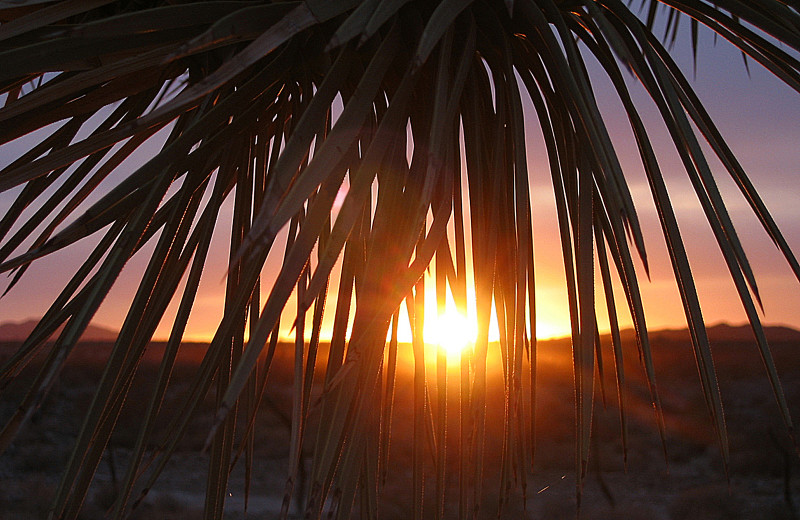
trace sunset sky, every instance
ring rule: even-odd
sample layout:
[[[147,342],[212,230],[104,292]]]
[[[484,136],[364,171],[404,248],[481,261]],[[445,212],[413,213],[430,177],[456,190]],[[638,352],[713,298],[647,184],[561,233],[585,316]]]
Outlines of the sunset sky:
[[[696,78],[692,73],[692,60],[687,39],[677,43],[674,54],[769,208],[791,247],[800,255],[800,165],[800,97],[751,60],[749,78],[740,54],[721,39],[714,47],[711,34],[702,33]],[[747,321],[726,267],[688,179],[651,102],[640,88],[633,91],[646,120],[668,184],[699,290],[706,323]],[[650,282],[641,270],[640,281],[649,328],[678,328],[686,325],[654,207],[627,120],[610,88],[604,88],[602,73],[595,67],[595,90],[631,188],[643,227],[651,271]],[[569,333],[565,286],[553,197],[544,149],[530,106],[527,102],[528,159],[533,212],[539,336],[562,336]],[[712,160],[723,195],[755,272],[763,300],[765,324],[784,324],[800,328],[800,285],[722,168]],[[0,301],[0,321],[18,321],[42,315],[86,254],[88,246],[78,244],[52,257],[34,263],[20,283]],[[229,220],[222,219],[212,248],[218,253],[209,260],[187,334],[188,339],[206,340],[213,334],[222,312]],[[95,324],[119,328],[152,248],[148,247],[132,260],[95,318]],[[0,148],[0,168],[8,164],[38,137],[29,136]],[[275,275],[283,248],[278,244],[265,270],[266,279]],[[0,211],[6,210],[19,190],[0,195]],[[167,336],[172,321],[165,319],[156,336]],[[601,305],[597,305],[601,330],[607,327]],[[330,322],[333,310],[326,312]],[[617,303],[624,308],[624,298]],[[284,323],[288,332],[289,318]]]

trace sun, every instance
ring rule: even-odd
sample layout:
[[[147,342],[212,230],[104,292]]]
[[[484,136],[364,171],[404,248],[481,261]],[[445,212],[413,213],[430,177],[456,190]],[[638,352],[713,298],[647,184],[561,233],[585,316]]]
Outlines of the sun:
[[[425,322],[424,335],[426,342],[443,348],[447,354],[449,360],[459,359],[461,353],[464,349],[471,348],[477,337],[477,323],[448,305],[444,313],[435,315],[432,319],[427,318]]]

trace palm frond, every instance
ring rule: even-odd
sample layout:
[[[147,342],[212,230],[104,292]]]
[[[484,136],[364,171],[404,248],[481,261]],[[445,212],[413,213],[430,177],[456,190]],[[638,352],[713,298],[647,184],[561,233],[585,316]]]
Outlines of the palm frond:
[[[494,457],[502,462],[501,507],[515,485],[526,490],[526,474],[534,456],[537,357],[533,227],[523,97],[529,98],[544,139],[555,198],[573,343],[576,475],[579,497],[589,462],[596,389],[603,378],[597,326],[599,313],[606,312],[611,327],[622,436],[626,446],[625,374],[612,275],[620,280],[659,428],[665,434],[636,261],[649,270],[645,238],[627,179],[596,99],[588,57],[598,62],[625,110],[651,191],[693,342],[701,386],[726,461],[728,441],[720,394],[695,282],[663,173],[623,69],[632,72],[657,108],[713,232],[750,322],[788,430],[792,422],[759,317],[760,295],[753,270],[725,205],[700,138],[706,140],[800,280],[800,266],[749,178],[655,32],[663,28],[667,45],[680,36],[679,22],[689,23],[693,53],[701,24],[800,92],[800,12],[788,1],[643,1],[638,10],[618,0],[424,1],[396,0],[273,2],[247,1],[149,2],[69,1],[0,2],[0,145],[11,146],[24,135],[42,130],[42,139],[0,171],[0,189],[15,198],[0,222],[0,270],[20,279],[31,263],[91,236],[101,237],[26,342],[0,369],[2,387],[20,384],[15,376],[42,350],[48,358],[0,435],[0,450],[5,450],[45,398],[83,331],[133,255],[146,249],[147,264],[50,508],[52,518],[77,518],[148,344],[173,300],[179,308],[112,516],[122,519],[154,484],[210,390],[218,395],[206,445],[210,459],[205,517],[222,519],[229,473],[241,453],[250,469],[253,437],[284,315],[295,316],[294,387],[283,516],[287,517],[305,451],[313,452],[305,513],[349,518],[357,504],[364,515],[374,518],[388,471],[395,402],[400,308],[408,309],[414,359],[412,485],[415,517],[426,516],[424,478],[435,478],[434,516],[444,516],[451,451],[456,449],[459,511],[462,517],[483,508],[481,483],[489,417],[503,417],[503,440]],[[231,229],[223,315],[179,413],[168,419],[160,411],[213,239],[221,225]],[[449,406],[447,360],[440,351],[431,372],[422,334],[426,291],[434,290],[441,311],[449,291],[460,309],[467,309],[468,284],[474,288],[478,336],[460,364],[460,406]],[[489,331],[493,308],[500,333],[504,410],[487,410]],[[164,144],[133,172],[122,167],[137,149],[161,139]],[[281,259],[276,281],[265,284],[261,272],[268,256]],[[323,312],[335,316],[330,344],[321,341]],[[447,429],[453,414],[460,415],[459,443]],[[156,423],[167,421],[166,436],[156,439]],[[425,271],[435,269],[434,288],[426,287]],[[603,292],[607,310],[598,308],[596,291]],[[233,218],[225,221],[224,204],[233,204]],[[46,340],[64,324],[54,343]]]

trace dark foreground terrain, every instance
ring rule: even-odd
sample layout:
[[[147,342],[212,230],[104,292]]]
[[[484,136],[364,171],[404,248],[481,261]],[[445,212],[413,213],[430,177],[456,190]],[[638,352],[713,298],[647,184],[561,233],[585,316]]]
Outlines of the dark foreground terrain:
[[[633,344],[628,337],[630,359],[626,359],[629,430],[627,471],[623,464],[617,401],[610,356],[606,360],[605,406],[598,388],[594,425],[595,449],[579,517],[587,519],[613,518],[657,520],[678,519],[800,519],[800,465],[783,424],[753,340],[746,329],[720,326],[710,329],[729,433],[731,454],[728,481],[700,388],[686,331],[665,331],[652,333],[657,379],[665,413],[667,458],[665,462],[661,441]],[[50,396],[0,462],[0,520],[43,518],[102,370],[108,343],[86,343],[77,347]],[[534,471],[527,475],[527,504],[517,491],[501,516],[572,520],[576,513],[573,425],[574,421],[570,342],[558,339],[539,344],[539,389],[536,418],[537,442]],[[291,345],[276,358],[256,436],[253,480],[247,518],[273,518],[279,510],[284,487],[291,407]],[[197,417],[169,467],[131,518],[198,519],[202,510],[207,458],[199,454],[211,417],[211,395],[206,410]],[[115,482],[124,475],[126,461],[150,391],[147,381],[153,379],[163,345],[154,344],[143,362],[106,457],[100,465],[82,516],[86,519],[102,518],[115,493]],[[410,434],[397,429],[392,441],[391,470],[381,501],[381,518],[409,518]],[[800,418],[800,333],[775,327],[768,334],[793,417]],[[165,417],[176,410],[205,346],[187,343],[183,348],[164,407]],[[412,424],[410,391],[411,363],[400,362],[394,424]],[[36,371],[34,366],[24,372],[0,397],[0,422],[8,419]],[[497,461],[488,461],[484,480],[485,500],[482,517],[497,517]],[[233,475],[226,518],[244,518],[244,486],[241,468],[236,466]],[[488,421],[488,451],[500,437],[501,419]],[[502,410],[502,394],[489,395],[488,410]],[[13,343],[0,345],[0,362],[13,352]],[[456,503],[446,505],[447,517],[457,517]],[[502,376],[498,373],[492,375],[495,385]],[[456,416],[449,431],[457,431]]]

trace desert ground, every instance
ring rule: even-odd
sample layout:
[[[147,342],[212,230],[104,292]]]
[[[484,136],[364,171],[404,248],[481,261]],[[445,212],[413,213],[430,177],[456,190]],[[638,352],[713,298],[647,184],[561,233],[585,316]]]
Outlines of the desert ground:
[[[666,459],[631,334],[625,334],[628,415],[629,429],[627,467],[623,462],[617,398],[608,342],[604,337],[604,391],[596,391],[592,463],[577,512],[574,466],[574,408],[570,346],[569,340],[540,341],[537,347],[539,389],[536,402],[536,446],[533,469],[527,472],[525,498],[518,488],[499,514],[506,518],[559,519],[595,519],[616,518],[657,520],[688,519],[794,519],[800,517],[800,463],[777,407],[756,347],[748,329],[723,325],[709,329],[724,404],[730,443],[730,463],[727,474],[701,392],[687,331],[663,331],[651,333],[657,380],[666,423]],[[0,461],[0,520],[44,518],[102,370],[109,343],[89,342],[77,345],[50,396]],[[235,466],[232,476],[226,518],[273,518],[280,508],[285,480],[291,409],[291,345],[280,346],[257,427],[252,482],[245,515],[243,464]],[[199,453],[212,415],[213,396],[208,396],[168,468],[130,518],[188,519],[201,517],[207,458]],[[152,344],[141,365],[109,449],[97,472],[81,518],[102,519],[115,496],[146,403],[163,344]],[[379,503],[381,518],[409,518],[411,467],[410,433],[396,426],[390,453],[391,470]],[[793,417],[800,418],[800,332],[771,327],[768,336]],[[166,418],[177,409],[206,346],[186,343],[179,358],[162,411]],[[412,423],[410,381],[412,366],[400,359],[393,422],[395,426]],[[36,361],[0,394],[0,421],[10,417],[36,372]],[[487,460],[481,518],[498,517],[499,463]],[[503,421],[488,420],[487,454],[498,447]],[[450,482],[445,516],[457,518],[456,483]],[[449,389],[451,411],[448,431],[457,433],[457,390]],[[502,410],[503,396],[499,390],[488,396],[487,413]],[[0,344],[0,361],[8,357],[17,345]],[[495,369],[488,383],[497,389],[502,374]],[[457,446],[449,450],[448,463],[455,463]],[[427,496],[434,497],[431,474]]]

